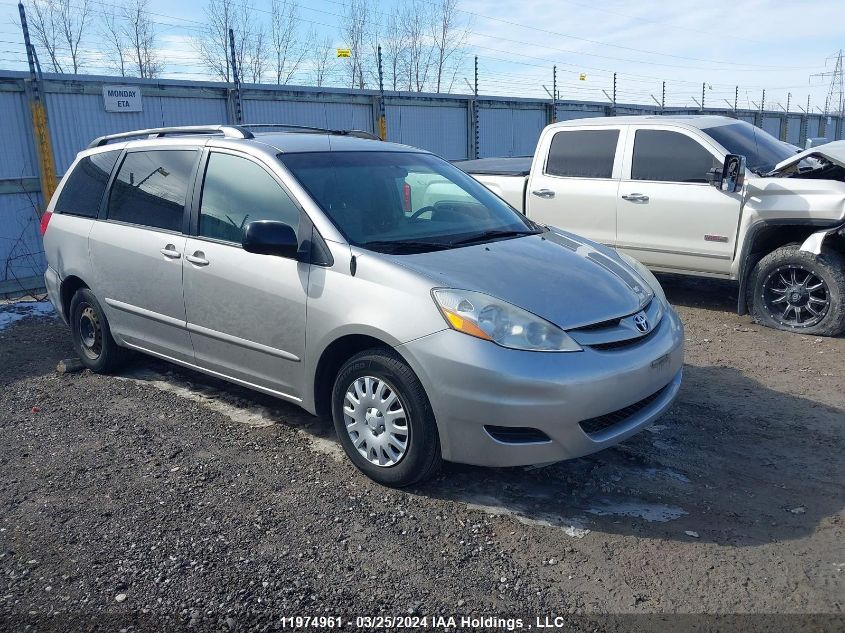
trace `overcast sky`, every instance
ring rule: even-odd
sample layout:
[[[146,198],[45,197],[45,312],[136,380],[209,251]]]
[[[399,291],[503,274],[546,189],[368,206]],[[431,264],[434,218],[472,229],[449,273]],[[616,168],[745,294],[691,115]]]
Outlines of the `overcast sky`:
[[[602,90],[612,93],[612,75],[617,72],[617,102],[645,103],[661,97],[662,81],[667,81],[667,105],[692,106],[701,99],[702,81],[707,84],[705,98],[707,106],[733,103],[735,86],[739,86],[739,107],[758,106],[765,87],[767,107],[785,106],[790,92],[793,112],[810,97],[813,108],[823,108],[830,78],[810,78],[812,74],[833,70],[835,59],[826,59],[845,46],[845,31],[842,26],[843,0],[806,0],[787,3],[780,0],[639,0],[635,2],[574,0],[459,0],[460,19],[470,30],[455,77],[454,91],[468,92],[464,77],[472,81],[473,56],[479,56],[479,81],[481,94],[546,97],[543,85],[551,89],[553,64],[558,66],[558,83],[561,99],[605,100]],[[151,0],[150,9],[157,24],[158,46],[163,50],[168,78],[205,78],[193,41],[203,23],[205,0]],[[348,0],[301,0],[299,13],[302,36],[312,29],[329,38],[333,47],[344,46],[338,26]],[[19,29],[12,22],[18,12],[14,0],[0,0],[0,68],[25,68]],[[268,21],[269,0],[253,1],[256,18]],[[345,80],[345,60],[336,60],[333,85]],[[306,62],[292,83],[310,84],[310,69]],[[374,3],[378,20],[397,0]],[[104,71],[92,54],[86,71],[96,75]],[[95,50],[98,37],[93,31],[82,46]],[[100,0],[93,6],[100,13],[110,0]]]

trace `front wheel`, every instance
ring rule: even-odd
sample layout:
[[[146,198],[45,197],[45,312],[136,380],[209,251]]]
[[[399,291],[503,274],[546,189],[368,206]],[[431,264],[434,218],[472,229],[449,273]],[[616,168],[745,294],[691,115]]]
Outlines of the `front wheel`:
[[[343,448],[356,467],[376,482],[393,487],[403,487],[417,483],[434,475],[442,464],[438,431],[430,403],[418,378],[405,362],[394,350],[384,348],[364,351],[350,358],[341,368],[336,378],[332,395],[332,411],[335,428]]]
[[[811,335],[834,336],[845,331],[845,258],[837,251],[825,250],[819,255],[799,250],[799,245],[787,245],[777,249],[760,260],[752,272],[748,287],[748,302],[753,318],[761,324],[778,329]]]

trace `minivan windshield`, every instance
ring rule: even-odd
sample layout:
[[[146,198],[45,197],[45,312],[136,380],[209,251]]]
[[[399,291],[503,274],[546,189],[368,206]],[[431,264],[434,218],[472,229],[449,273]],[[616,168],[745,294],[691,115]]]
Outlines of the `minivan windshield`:
[[[541,232],[538,227],[468,175],[444,160],[430,154],[388,151],[280,153],[279,159],[310,194],[350,243],[373,250],[400,254],[444,249]]]
[[[747,122],[739,121],[735,123],[702,128],[702,131],[710,136],[730,153],[744,155],[747,160],[747,165],[750,170],[761,175],[770,171],[780,162],[794,155],[798,151],[789,145],[777,139],[765,131]]]

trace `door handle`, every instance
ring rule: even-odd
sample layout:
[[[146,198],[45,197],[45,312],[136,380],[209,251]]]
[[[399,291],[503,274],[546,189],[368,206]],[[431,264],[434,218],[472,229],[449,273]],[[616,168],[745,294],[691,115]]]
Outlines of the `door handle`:
[[[632,202],[649,202],[649,196],[643,194],[637,193],[631,193],[633,194],[621,195],[622,199]]]
[[[551,199],[555,197],[555,191],[548,189],[541,189],[537,190],[532,190],[532,195],[545,199]]]
[[[209,261],[205,257],[203,251],[195,251],[192,255],[186,256],[186,260],[193,264],[197,266],[205,266],[209,264]]]
[[[160,249],[161,254],[168,258],[173,259],[177,259],[181,257],[181,252],[177,251],[175,245],[169,244]]]

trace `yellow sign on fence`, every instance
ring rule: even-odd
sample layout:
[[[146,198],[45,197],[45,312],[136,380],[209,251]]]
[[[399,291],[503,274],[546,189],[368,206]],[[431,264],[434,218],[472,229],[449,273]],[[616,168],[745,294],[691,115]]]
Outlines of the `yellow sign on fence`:
[[[584,81],[586,80],[587,76],[585,73],[581,73],[579,76],[579,80]]]
[[[340,58],[347,58],[351,57],[351,49],[337,48],[337,57]]]

